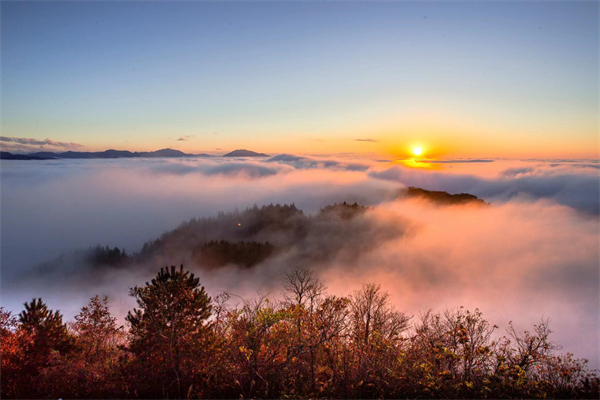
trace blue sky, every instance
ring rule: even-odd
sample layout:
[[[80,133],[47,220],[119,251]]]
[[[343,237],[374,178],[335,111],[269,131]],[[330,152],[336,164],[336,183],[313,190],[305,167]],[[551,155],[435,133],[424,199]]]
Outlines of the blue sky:
[[[187,151],[211,151],[250,147],[265,151],[351,152],[392,152],[415,143],[432,150],[455,155],[575,156],[588,157],[598,154],[598,2],[425,2],[375,2],[293,3],[267,2],[2,2],[2,136],[42,139],[81,144],[94,151],[110,147],[137,150],[177,147]],[[371,138],[377,142],[356,142],[356,138]]]

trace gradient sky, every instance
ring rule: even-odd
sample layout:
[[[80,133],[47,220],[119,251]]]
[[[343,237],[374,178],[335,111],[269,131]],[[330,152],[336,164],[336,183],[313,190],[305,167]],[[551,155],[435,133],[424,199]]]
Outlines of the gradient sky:
[[[270,153],[326,153],[353,152],[400,156],[414,145],[421,145],[429,157],[551,157],[598,158],[598,52],[599,2],[426,2],[245,3],[231,2],[1,2],[2,136],[77,143],[91,151],[108,149],[153,150],[170,146],[188,152],[223,152],[242,147]]]

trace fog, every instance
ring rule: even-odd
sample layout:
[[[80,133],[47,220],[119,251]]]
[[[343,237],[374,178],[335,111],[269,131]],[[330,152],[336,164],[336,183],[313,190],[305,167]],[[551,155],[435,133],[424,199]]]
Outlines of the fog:
[[[203,284],[211,295],[223,290],[247,297],[260,291],[277,298],[283,273],[297,266],[313,268],[333,294],[345,295],[365,282],[378,282],[389,292],[397,307],[411,314],[460,306],[481,309],[486,317],[503,328],[512,320],[518,328],[529,329],[543,317],[550,317],[555,341],[577,356],[589,358],[593,368],[599,367],[599,227],[599,163],[583,160],[447,160],[443,163],[387,162],[365,158],[300,156],[285,154],[266,159],[161,159],[6,161],[0,162],[1,194],[0,246],[2,305],[18,313],[24,301],[39,296],[70,319],[93,294],[108,294],[114,313],[121,316],[134,305],[127,295],[128,287],[145,283],[161,265],[187,263],[202,279]],[[99,244],[125,248],[129,253],[140,251],[143,244],[191,219],[269,203],[294,204],[308,215],[315,215],[321,207],[344,200],[373,207],[350,221],[311,222],[304,237],[290,239],[284,250],[247,270],[231,265],[210,271],[194,266],[185,250],[166,252],[148,265],[131,265],[122,269],[107,268],[93,271],[71,252]],[[468,192],[483,198],[489,206],[439,206],[425,200],[398,197],[399,191],[409,185],[455,193]],[[282,241],[283,231],[265,231],[260,236]],[[49,261],[58,270],[47,274],[38,272]],[[226,239],[226,231],[217,231],[213,240]]]

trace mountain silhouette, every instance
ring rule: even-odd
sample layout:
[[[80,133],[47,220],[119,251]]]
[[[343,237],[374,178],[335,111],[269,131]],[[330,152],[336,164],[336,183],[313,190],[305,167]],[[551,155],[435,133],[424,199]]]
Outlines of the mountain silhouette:
[[[224,155],[222,156],[225,157],[269,157],[269,155],[263,153],[259,153],[252,151],[244,149],[238,149]]]
[[[44,155],[31,155],[13,154],[9,152],[0,152],[0,159],[9,160],[42,160],[55,159],[55,157],[51,156]]]
[[[32,160],[55,159],[103,159],[126,158],[171,158],[194,157],[212,157],[211,155],[202,153],[200,154],[188,154],[178,150],[168,148],[150,152],[134,152],[123,150],[110,149],[102,152],[81,152],[69,151],[60,153],[50,152],[39,152],[22,155],[18,155],[6,152],[2,152],[1,159],[18,160]]]

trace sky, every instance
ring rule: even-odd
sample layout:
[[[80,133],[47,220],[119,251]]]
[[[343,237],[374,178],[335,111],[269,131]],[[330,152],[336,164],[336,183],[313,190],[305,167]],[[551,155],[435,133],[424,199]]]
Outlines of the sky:
[[[599,5],[597,1],[531,2],[249,2],[1,2],[2,150],[18,152],[121,149],[141,152],[170,147],[191,153],[208,152],[218,155],[241,147],[267,153],[325,154],[353,153],[402,158],[416,145],[423,149],[426,158],[479,157],[530,158],[598,158],[598,77]]]

